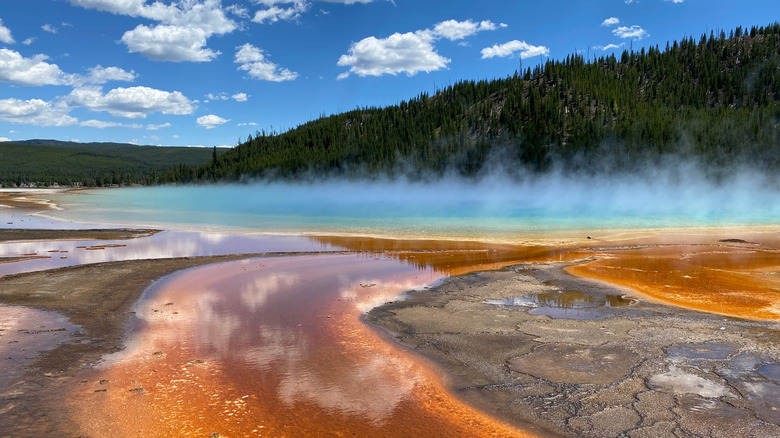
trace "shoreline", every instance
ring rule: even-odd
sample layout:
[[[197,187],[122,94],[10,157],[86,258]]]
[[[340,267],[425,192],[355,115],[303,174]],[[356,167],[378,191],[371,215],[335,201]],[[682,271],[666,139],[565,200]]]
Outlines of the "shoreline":
[[[619,433],[654,436],[681,432],[704,435],[702,421],[686,413],[713,405],[718,408],[705,421],[733,431],[719,416],[727,415],[750,423],[759,436],[779,436],[778,395],[762,401],[755,391],[755,387],[779,395],[780,346],[760,338],[780,339],[777,323],[739,320],[651,302],[644,297],[625,297],[627,291],[572,275],[569,268],[580,262],[594,263],[613,253],[668,246],[719,245],[717,237],[746,238],[741,242],[721,242],[741,252],[755,234],[767,238],[762,247],[774,249],[780,240],[767,229],[744,228],[734,233],[716,229],[710,234],[687,228],[686,238],[647,231],[616,241],[593,239],[578,245],[563,245],[556,254],[532,246],[526,253],[505,254],[495,263],[476,262],[472,257],[498,250],[468,251],[453,265],[443,249],[423,249],[439,239],[408,240],[320,236],[320,242],[338,242],[345,250],[313,253],[383,253],[404,262],[440,266],[444,275],[456,275],[424,292],[407,292],[407,299],[377,307],[364,317],[365,322],[383,330],[383,335],[433,362],[448,372],[451,393],[470,404],[526,430],[553,434],[595,436]],[[63,314],[82,329],[74,338],[37,357],[13,391],[0,395],[0,430],[15,430],[14,436],[37,436],[61,432],[77,434],[67,419],[67,410],[57,403],[75,383],[76,372],[121,347],[133,304],[151,285],[167,275],[197,266],[252,257],[304,254],[286,252],[135,260],[84,265],[0,277],[0,303],[33,307]],[[626,371],[624,375],[610,375],[608,382],[558,362],[569,357],[579,368],[606,356],[615,356],[618,362],[601,365]],[[533,306],[488,304],[475,300],[481,293],[488,301],[533,296],[570,303],[562,306],[535,302]],[[125,233],[130,229],[110,230],[33,230],[48,239],[78,233]],[[604,310],[591,304],[607,296],[620,306]],[[78,291],[66,296],[34,292],[41,289]],[[676,380],[704,386],[709,392],[690,387],[675,386]],[[664,338],[663,342],[636,338],[635,333]],[[539,375],[536,369],[555,368],[557,375]],[[489,243],[470,241],[467,245],[490,247]],[[559,298],[571,291],[582,293],[572,298]],[[527,413],[545,412],[547,419]],[[604,341],[605,332],[618,339]],[[489,267],[489,272],[465,273]],[[448,325],[451,320],[462,321],[462,325]],[[563,261],[551,261],[553,254]]]
[[[0,428],[3,432],[0,436],[32,436],[72,434],[78,435],[78,431],[72,429],[66,406],[60,402],[69,395],[64,392],[72,388],[79,373],[95,364],[105,355],[120,350],[125,340],[133,306],[152,285],[169,275],[189,269],[216,263],[254,258],[304,255],[300,253],[260,253],[176,258],[159,260],[149,259],[90,264],[10,275],[0,277],[0,305],[31,308],[64,316],[78,329],[74,335],[25,363],[23,377],[9,387],[10,391],[0,395]],[[41,414],[46,416],[45,422],[41,422]],[[349,252],[326,252],[326,254]]]
[[[741,320],[648,302],[625,295],[623,290],[573,277],[562,270],[566,264],[534,263],[514,266],[501,271],[481,272],[451,278],[425,292],[409,292],[406,300],[382,305],[370,311],[365,319],[393,340],[431,360],[448,371],[451,391],[463,400],[511,424],[557,436],[721,436],[771,437],[780,435],[780,380],[773,370],[780,369],[780,324]]]

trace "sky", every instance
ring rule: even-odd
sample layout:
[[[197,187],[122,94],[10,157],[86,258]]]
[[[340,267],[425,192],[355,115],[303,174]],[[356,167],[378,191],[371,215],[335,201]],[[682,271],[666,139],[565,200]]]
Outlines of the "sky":
[[[575,52],[590,58],[657,45],[663,50],[667,42],[714,31],[771,24],[780,18],[780,0],[569,0],[527,1],[513,0],[0,0],[0,141],[40,138],[86,142],[113,142],[171,146],[233,146],[258,131],[282,132],[320,117],[363,107],[389,106],[461,81],[500,78],[553,59],[562,59]]]

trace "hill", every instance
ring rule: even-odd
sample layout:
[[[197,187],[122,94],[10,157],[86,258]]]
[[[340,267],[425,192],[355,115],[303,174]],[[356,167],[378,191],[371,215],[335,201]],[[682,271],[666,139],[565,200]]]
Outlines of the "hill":
[[[467,81],[384,108],[362,108],[309,122],[283,134],[258,132],[237,147],[199,167],[181,167],[161,175],[160,182],[233,180],[250,177],[299,178],[308,175],[338,175],[351,177],[404,174],[415,179],[454,172],[466,176],[479,176],[498,163],[505,168],[543,172],[552,168],[591,172],[629,172],[640,166],[668,159],[692,158],[713,169],[723,169],[737,161],[764,169],[776,169],[780,161],[780,23],[764,27],[742,28],[669,43],[664,48],[654,47],[586,60],[579,53],[492,81]]]
[[[73,185],[94,186],[140,184],[145,184],[156,181],[160,174],[184,167],[189,168],[200,165],[212,158],[214,150],[202,148],[142,146],[129,144],[107,143],[78,143],[53,140],[28,140],[16,142],[0,142],[0,184],[6,187],[29,185]]]

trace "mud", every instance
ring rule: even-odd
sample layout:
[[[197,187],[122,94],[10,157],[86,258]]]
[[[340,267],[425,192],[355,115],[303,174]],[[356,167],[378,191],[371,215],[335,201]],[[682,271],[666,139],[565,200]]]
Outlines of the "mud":
[[[451,374],[450,388],[464,399],[509,422],[554,436],[625,436],[629,437],[718,436],[780,437],[780,323],[749,321],[647,302],[620,289],[568,275],[564,270],[568,263],[531,263],[493,272],[482,272],[451,278],[429,291],[410,292],[405,300],[380,306],[365,316],[368,322],[386,330],[398,341],[441,364]]]

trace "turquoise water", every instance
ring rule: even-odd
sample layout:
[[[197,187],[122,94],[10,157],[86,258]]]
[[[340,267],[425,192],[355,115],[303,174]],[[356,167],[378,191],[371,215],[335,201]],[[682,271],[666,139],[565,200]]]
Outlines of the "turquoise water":
[[[375,182],[353,183],[328,181],[319,183],[176,186],[91,190],[57,196],[54,200],[65,209],[56,213],[55,217],[82,222],[236,231],[276,234],[351,234],[388,236],[493,238],[507,240],[520,236],[545,235],[574,231],[703,226],[767,225],[780,223],[780,192],[765,189],[761,179],[736,180],[717,186],[685,181],[673,183],[645,178],[613,180],[555,178],[551,176],[525,183],[512,183],[501,180],[486,180],[477,184],[456,180],[429,184]]]

